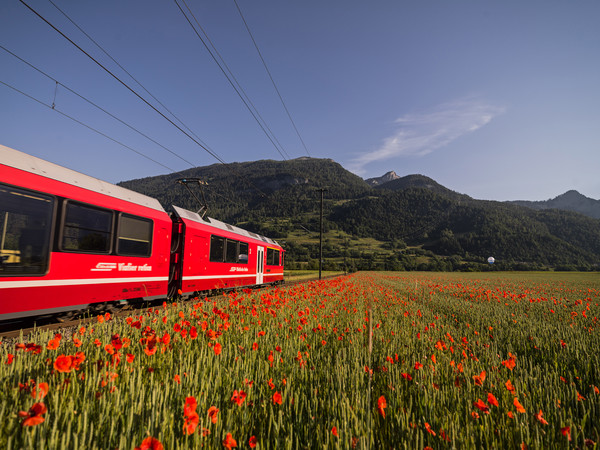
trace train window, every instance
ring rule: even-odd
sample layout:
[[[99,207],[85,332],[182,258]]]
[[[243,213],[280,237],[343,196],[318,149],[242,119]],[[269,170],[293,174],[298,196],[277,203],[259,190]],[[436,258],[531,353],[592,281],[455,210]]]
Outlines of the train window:
[[[248,262],[248,250],[249,248],[248,243],[242,242],[240,242],[239,249],[238,261],[236,262],[243,264],[247,264]]]
[[[237,263],[238,259],[239,252],[238,249],[238,244],[239,242],[235,240],[227,239],[225,257],[225,262],[230,263]]]
[[[267,248],[267,255],[266,264],[269,265],[279,265],[279,254],[280,254],[279,250],[274,249],[270,248]]]
[[[117,254],[122,255],[147,257],[151,254],[152,231],[153,225],[152,221],[148,219],[122,214],[119,220],[119,229],[117,237]]]
[[[225,238],[215,235],[211,235],[210,254],[210,262],[223,262],[224,260]]]
[[[0,184],[0,276],[27,275],[41,275],[47,272],[49,259],[54,203],[53,197]]]
[[[113,219],[113,212],[108,210],[101,209],[78,203],[67,201],[62,230],[61,250],[67,251],[93,253],[109,253],[111,249],[111,234]]]

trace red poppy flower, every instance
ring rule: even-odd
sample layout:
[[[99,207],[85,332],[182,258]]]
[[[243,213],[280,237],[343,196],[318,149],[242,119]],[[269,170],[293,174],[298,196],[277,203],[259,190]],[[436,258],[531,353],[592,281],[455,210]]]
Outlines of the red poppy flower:
[[[503,365],[507,368],[512,371],[516,365],[516,363],[514,357],[512,357],[507,360],[503,361],[502,360],[502,365]]]
[[[249,439],[249,440],[248,444],[250,448],[255,448],[257,444],[257,438],[255,436],[251,436]]]
[[[499,406],[498,402],[496,398],[492,393],[488,393],[487,399],[488,403],[489,403],[494,406],[498,407]]]
[[[71,372],[72,368],[72,356],[59,355],[54,362],[53,366],[56,371],[66,373]]]
[[[135,447],[135,450],[164,450],[164,448],[161,442],[157,439],[153,437],[146,437],[142,442],[140,446],[141,447]]]
[[[78,351],[74,356],[70,356],[71,360],[72,368],[76,370],[79,370],[79,366],[85,361],[85,353],[81,351]]]
[[[190,396],[192,397],[186,397],[186,400],[184,406],[184,415],[186,416],[196,411],[197,406],[197,402],[195,398],[196,397]]]
[[[477,408],[484,413],[489,414],[489,407],[480,399],[478,399],[477,402],[474,402],[473,405]]]
[[[231,401],[235,403],[239,406],[243,406],[242,405],[247,395],[244,391],[240,390],[241,391],[234,390],[232,397],[231,396]]]
[[[47,345],[47,349],[52,350],[53,350],[57,349],[60,343],[60,339],[54,338],[50,340]]]
[[[486,373],[487,372],[483,371],[478,375],[473,376],[474,381],[476,385],[483,386],[483,384],[486,378]]]
[[[218,416],[219,410],[215,406],[211,406],[208,410],[208,414],[213,424],[216,424],[218,420]]]
[[[213,348],[215,355],[220,355],[222,351],[222,345],[220,343],[216,343]]]
[[[231,433],[227,433],[227,434],[224,440],[223,441],[223,446],[229,450],[234,447],[237,447],[237,443],[235,439],[232,437]]]
[[[540,413],[534,414],[534,415],[537,420],[544,425],[548,425],[548,423],[542,416],[543,414],[541,408],[539,412]]]
[[[563,436],[567,437],[569,441],[571,441],[570,428],[570,426],[566,426],[566,427],[561,428],[561,432],[563,435]]]
[[[432,430],[430,424],[426,422],[425,422],[424,426],[425,426],[426,431],[433,436],[437,436],[436,435],[435,431]]]
[[[416,370],[418,370],[424,366],[419,362],[416,362],[414,368]]]
[[[44,422],[46,420],[42,416],[42,414],[46,413],[47,409],[44,403],[35,403],[27,412],[23,411],[19,411],[19,416],[25,418],[21,425],[24,426],[35,426]]]
[[[516,408],[517,412],[523,413],[527,412],[515,396],[513,404]]]
[[[192,412],[184,416],[184,423],[183,430],[184,434],[190,435],[194,433],[198,425],[199,421],[199,416],[196,412]]]
[[[282,399],[281,392],[280,394],[277,390],[273,395],[272,398],[273,404],[277,404],[281,405],[282,403]]]
[[[516,395],[515,389],[510,380],[508,380],[505,384],[506,388],[514,395]]]
[[[26,343],[25,350],[27,352],[31,352],[34,354],[38,354],[41,352],[42,348],[42,346],[34,343],[28,343],[27,345]]]
[[[336,426],[333,426],[331,432],[334,436],[338,437],[338,433],[337,428]]]
[[[40,400],[44,398],[47,394],[49,389],[48,384],[45,382],[41,382],[43,383],[40,383],[36,386],[34,386],[31,392],[31,396],[35,399],[39,399]]]
[[[135,355],[127,353],[126,356],[126,361],[129,363],[133,363],[134,359],[135,359]]]
[[[9,353],[7,356],[7,361],[4,363],[8,365],[13,363],[14,355]]]
[[[383,396],[383,395],[379,397],[377,406],[379,414],[384,418],[385,418],[385,409],[387,406],[387,404],[385,396]]]

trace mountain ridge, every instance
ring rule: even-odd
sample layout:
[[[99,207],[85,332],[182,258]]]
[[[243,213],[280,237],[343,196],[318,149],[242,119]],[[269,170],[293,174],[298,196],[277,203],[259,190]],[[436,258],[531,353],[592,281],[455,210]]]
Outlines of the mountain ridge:
[[[574,211],[596,219],[600,219],[600,200],[596,200],[585,196],[574,190],[570,190],[562,194],[561,194],[554,198],[543,201],[530,201],[522,200],[510,201],[510,203],[531,208],[536,210],[555,209]]]
[[[126,181],[120,185],[156,198],[168,209],[171,204],[194,210],[198,209],[192,197],[174,182],[179,177],[199,177],[209,184],[204,187],[210,216],[280,240],[287,247],[289,267],[305,267],[318,261],[318,244],[320,190],[324,187],[325,209],[325,259],[331,267],[350,266],[361,269],[376,268],[394,270],[465,270],[470,267],[484,270],[488,256],[494,256],[498,262],[493,266],[507,270],[555,268],[589,270],[600,266],[600,220],[575,212],[556,209],[536,209],[514,203],[475,199],[453,191],[423,175],[389,176],[390,181],[374,186],[330,159],[304,158],[288,161],[267,160],[192,168],[176,174]]]

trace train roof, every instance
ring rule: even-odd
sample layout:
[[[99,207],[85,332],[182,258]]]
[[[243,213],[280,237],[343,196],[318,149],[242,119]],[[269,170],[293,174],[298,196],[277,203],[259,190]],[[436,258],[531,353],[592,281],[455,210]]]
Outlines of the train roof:
[[[202,218],[199,214],[193,212],[173,205],[173,209],[178,216],[195,222],[237,234],[245,237],[249,237],[253,239],[262,241],[267,244],[272,244],[281,247],[278,242],[270,238],[242,229],[238,227],[227,224],[216,219],[207,217],[206,219]]]
[[[156,210],[164,212],[164,209],[157,199],[150,197],[78,172],[16,150],[0,145],[0,164],[18,169],[75,186],[150,208]]]

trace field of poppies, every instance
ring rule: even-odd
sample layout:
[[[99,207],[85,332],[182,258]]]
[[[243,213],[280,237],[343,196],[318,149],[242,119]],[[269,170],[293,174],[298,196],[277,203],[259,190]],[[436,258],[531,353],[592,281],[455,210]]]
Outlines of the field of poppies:
[[[122,320],[105,315],[60,334],[39,331],[25,338],[0,343],[0,448],[172,449],[203,448],[598,448],[600,437],[600,279],[598,274],[511,274],[361,273],[330,280],[261,291],[242,291],[215,298],[163,304]]]

